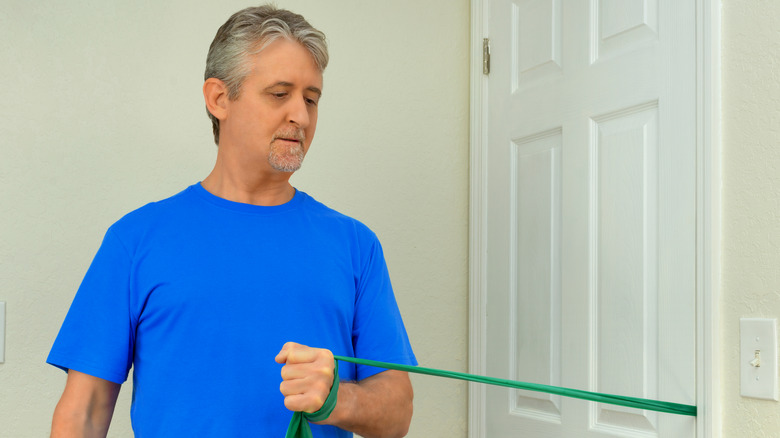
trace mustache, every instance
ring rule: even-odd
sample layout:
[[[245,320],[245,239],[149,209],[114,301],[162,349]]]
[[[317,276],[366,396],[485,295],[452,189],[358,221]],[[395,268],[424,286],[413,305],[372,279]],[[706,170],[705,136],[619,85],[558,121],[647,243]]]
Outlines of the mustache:
[[[290,128],[288,129],[284,129],[279,131],[273,135],[272,141],[279,139],[283,139],[294,140],[302,142],[305,140],[305,134],[303,130],[294,128]]]

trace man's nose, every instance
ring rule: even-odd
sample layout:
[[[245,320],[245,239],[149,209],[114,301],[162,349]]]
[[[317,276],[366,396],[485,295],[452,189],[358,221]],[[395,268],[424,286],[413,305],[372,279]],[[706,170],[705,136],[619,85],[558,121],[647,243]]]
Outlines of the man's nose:
[[[309,123],[309,114],[307,105],[305,97],[301,96],[290,101],[288,118],[290,123],[296,124],[302,128],[306,128]]]

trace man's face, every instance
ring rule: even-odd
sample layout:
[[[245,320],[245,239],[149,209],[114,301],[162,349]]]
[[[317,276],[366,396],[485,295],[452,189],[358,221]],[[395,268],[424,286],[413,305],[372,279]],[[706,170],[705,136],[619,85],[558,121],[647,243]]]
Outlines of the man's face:
[[[242,84],[239,96],[236,100],[227,102],[227,117],[220,122],[220,148],[229,147],[237,165],[261,172],[293,172],[299,169],[315,133],[317,118],[317,105],[320,98],[322,86],[322,75],[310,53],[299,43],[280,38],[269,45],[258,54],[248,58],[252,68]]]

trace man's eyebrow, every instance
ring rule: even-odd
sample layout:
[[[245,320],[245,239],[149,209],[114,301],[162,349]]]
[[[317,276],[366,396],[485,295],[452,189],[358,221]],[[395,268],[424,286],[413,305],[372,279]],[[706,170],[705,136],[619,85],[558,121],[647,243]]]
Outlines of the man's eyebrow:
[[[275,87],[290,87],[294,86],[294,84],[284,81],[279,81],[265,88],[265,90],[269,90]],[[312,92],[313,92],[320,96],[322,95],[322,91],[318,88],[313,86],[310,86],[305,89]]]
[[[319,96],[318,97],[322,95],[322,92],[319,88],[312,86],[308,87],[306,89],[315,93]]]

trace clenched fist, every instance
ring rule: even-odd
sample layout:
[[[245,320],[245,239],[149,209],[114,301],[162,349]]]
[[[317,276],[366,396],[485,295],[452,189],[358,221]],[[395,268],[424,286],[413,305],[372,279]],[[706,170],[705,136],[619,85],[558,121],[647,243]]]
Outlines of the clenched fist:
[[[275,359],[276,363],[285,364],[281,370],[282,383],[280,385],[280,391],[285,397],[284,403],[286,408],[292,411],[311,413],[318,411],[323,405],[329,394],[334,382],[334,372],[335,362],[331,351],[324,349],[314,348],[288,341],[283,347]]]

